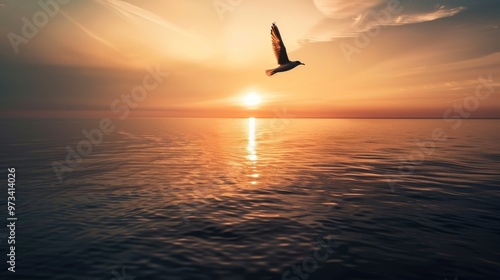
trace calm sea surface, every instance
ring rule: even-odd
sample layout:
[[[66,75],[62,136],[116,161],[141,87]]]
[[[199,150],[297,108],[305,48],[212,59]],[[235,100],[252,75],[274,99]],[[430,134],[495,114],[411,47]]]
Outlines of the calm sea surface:
[[[91,131],[99,127],[99,119],[43,120],[1,120],[1,159],[2,177],[0,242],[1,279],[113,279],[117,280],[168,279],[427,279],[500,279],[500,120],[464,120],[462,124],[440,120],[213,119],[133,119],[113,121],[114,131],[94,140],[95,145],[83,142],[86,138],[81,130]],[[7,272],[7,167],[16,167],[16,273]]]

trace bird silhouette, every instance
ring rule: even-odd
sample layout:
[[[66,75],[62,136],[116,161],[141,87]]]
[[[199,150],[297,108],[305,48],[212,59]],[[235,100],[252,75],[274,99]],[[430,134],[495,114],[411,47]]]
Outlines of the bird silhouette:
[[[265,71],[268,76],[272,76],[276,73],[288,71],[300,65],[306,65],[299,61],[290,61],[287,54],[285,46],[282,39],[278,28],[274,22],[271,28],[271,32],[272,46],[279,66],[273,69],[269,69]]]

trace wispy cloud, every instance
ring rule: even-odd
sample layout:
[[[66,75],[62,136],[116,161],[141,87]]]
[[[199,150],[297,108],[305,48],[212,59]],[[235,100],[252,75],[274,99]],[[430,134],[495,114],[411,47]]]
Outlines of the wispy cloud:
[[[395,18],[394,24],[399,25],[415,23],[426,22],[453,16],[465,10],[465,7],[461,6],[454,8],[448,8],[441,6],[435,11],[427,13],[413,14],[409,14],[401,15]]]
[[[151,12],[127,2],[119,0],[94,0],[101,4],[119,15],[124,17],[132,21],[136,21],[138,19],[143,19],[149,21],[167,29],[175,32],[182,35],[190,37],[194,37],[194,35],[167,21],[161,17]]]
[[[81,24],[73,18],[63,11],[61,11],[61,14],[72,23],[75,25],[88,35],[99,42],[123,54],[118,48],[106,40],[100,37],[93,32],[88,29]]]
[[[384,0],[321,0],[314,0],[314,3],[317,9],[324,15],[329,18],[336,19],[351,17],[363,12],[382,3]]]
[[[393,14],[381,21],[375,19],[374,21],[373,12],[379,13],[380,11],[365,7],[366,9],[351,18],[335,19],[326,19],[311,30],[308,35],[307,39],[314,41],[329,41],[340,38],[347,37],[355,37],[360,33],[382,26],[397,26],[427,22],[456,15],[467,9],[462,6],[451,8],[447,8],[444,6],[440,6],[429,12],[416,12],[403,10],[403,13],[397,14]],[[364,5],[357,5],[356,8],[362,8]],[[337,28],[330,28],[334,26]]]

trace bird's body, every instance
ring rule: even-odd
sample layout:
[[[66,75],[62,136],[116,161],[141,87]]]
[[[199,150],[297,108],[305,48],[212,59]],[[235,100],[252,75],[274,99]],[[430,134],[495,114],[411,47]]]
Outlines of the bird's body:
[[[301,63],[296,61],[292,61],[294,62],[289,62],[289,63],[278,66],[277,68],[271,69],[266,70],[266,74],[269,76],[274,75],[275,73],[288,71],[298,66],[299,65],[305,65]]]
[[[273,69],[269,69],[265,71],[268,76],[272,76],[276,73],[288,71],[300,65],[306,65],[298,61],[290,61],[287,54],[286,49],[283,42],[279,31],[275,23],[273,23],[271,30],[272,46],[279,65],[278,67]]]

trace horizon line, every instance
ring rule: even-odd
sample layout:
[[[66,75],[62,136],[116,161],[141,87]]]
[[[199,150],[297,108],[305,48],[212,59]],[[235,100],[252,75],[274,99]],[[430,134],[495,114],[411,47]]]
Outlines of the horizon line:
[[[406,119],[411,120],[449,120],[445,118],[427,117],[313,117],[315,116],[307,117],[302,117],[290,117],[286,119],[371,119],[392,120],[390,119],[398,120],[402,120]],[[260,119],[268,119],[281,118],[279,117],[257,117],[253,116],[241,117],[227,117],[205,116],[206,117],[198,116],[200,117],[192,116],[173,116],[159,117],[153,116],[149,117],[139,116],[135,117],[131,116],[126,119],[247,119],[251,118]],[[118,119],[118,117],[109,117],[105,116],[101,117],[87,116],[69,116],[65,117],[43,116],[0,116],[0,120],[32,119],[100,119],[104,118],[113,119]],[[500,120],[500,117],[472,117],[470,118],[461,118],[461,120]]]

